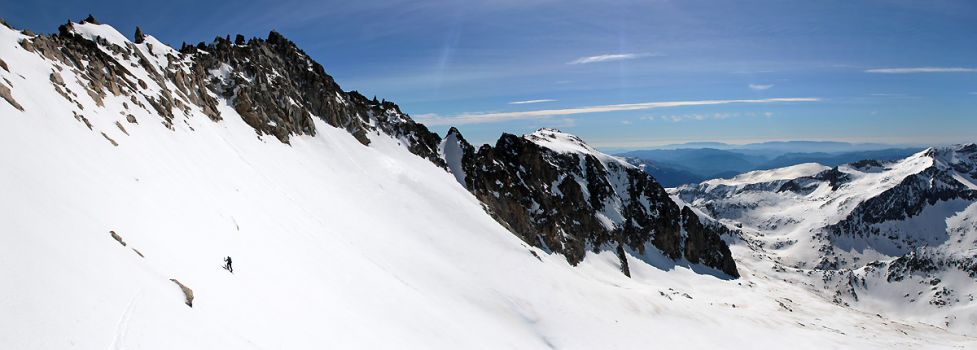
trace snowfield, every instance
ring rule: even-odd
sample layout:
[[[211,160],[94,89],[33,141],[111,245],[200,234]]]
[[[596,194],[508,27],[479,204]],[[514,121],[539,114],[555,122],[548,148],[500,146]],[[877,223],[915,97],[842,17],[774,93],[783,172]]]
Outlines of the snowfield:
[[[84,92],[76,96],[92,129],[72,116],[79,110],[54,90],[50,75],[55,71],[74,91],[84,91],[73,72],[24,49],[18,44],[26,36],[0,25],[0,56],[9,68],[0,72],[23,111],[0,99],[0,278],[0,349],[286,349],[333,348],[402,349],[626,349],[668,347],[697,348],[975,348],[977,341],[932,326],[890,319],[836,305],[804,287],[769,275],[773,265],[742,245],[732,247],[743,278],[728,281],[661,262],[658,267],[630,258],[632,279],[624,276],[612,251],[593,255],[574,268],[562,257],[529,247],[493,220],[450,173],[409,152],[397,139],[383,134],[369,135],[373,143],[365,147],[345,130],[334,128],[316,118],[317,136],[293,136],[289,146],[270,136],[259,137],[224,100],[221,109],[224,120],[215,123],[196,108],[186,117],[178,110],[171,131],[149,109],[122,109],[126,98],[108,94],[101,108]],[[127,39],[107,25],[83,31],[115,41]],[[192,308],[184,304],[184,294],[171,278],[193,289]],[[225,256],[234,257],[234,275],[221,268]],[[142,43],[139,47],[159,54],[170,49]],[[146,74],[137,64],[130,69],[138,77]],[[132,113],[138,123],[126,122],[126,113]],[[126,245],[110,237],[114,230]]]

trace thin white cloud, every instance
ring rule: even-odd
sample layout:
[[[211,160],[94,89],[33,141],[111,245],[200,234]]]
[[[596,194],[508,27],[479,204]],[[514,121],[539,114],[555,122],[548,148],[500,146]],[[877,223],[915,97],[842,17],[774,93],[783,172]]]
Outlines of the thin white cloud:
[[[557,116],[637,110],[641,110],[670,107],[734,104],[753,104],[791,102],[818,102],[820,98],[771,98],[767,99],[716,100],[682,101],[652,102],[625,104],[602,105],[572,108],[528,111],[485,113],[467,113],[452,117],[443,117],[431,114],[419,115],[416,119],[421,122],[430,125],[458,125],[499,122],[518,120],[547,118]]]
[[[866,73],[889,74],[905,74],[928,73],[972,73],[977,72],[977,68],[951,67],[901,67],[899,68],[878,68],[865,70]]]
[[[582,57],[569,62],[567,63],[573,65],[615,61],[626,60],[630,60],[644,57],[657,56],[661,56],[660,54],[654,53],[620,53],[618,54],[607,54],[592,56]]]
[[[742,117],[757,117],[761,116],[769,118],[773,116],[773,113],[769,112],[758,113],[754,112],[722,112],[718,113],[696,113],[688,114],[666,115],[653,115],[640,117],[641,120],[654,121],[665,121],[676,122],[693,121],[716,120],[721,120]]]
[[[756,74],[761,74],[777,72],[774,70],[737,70],[735,71],[731,71],[730,74],[751,74],[749,75]]]
[[[509,102],[508,104],[512,105],[531,104],[541,103],[554,102],[559,101],[555,99],[538,99],[536,100],[531,100],[517,101]]]
[[[748,87],[753,90],[758,90],[758,91],[762,90],[766,90],[771,88],[775,85],[771,84],[749,84]]]
[[[660,116],[656,119],[663,120],[674,122],[692,121],[715,120],[719,120],[726,119],[731,117],[738,116],[733,114],[727,113],[716,113],[712,114],[693,114],[671,115],[666,115]]]

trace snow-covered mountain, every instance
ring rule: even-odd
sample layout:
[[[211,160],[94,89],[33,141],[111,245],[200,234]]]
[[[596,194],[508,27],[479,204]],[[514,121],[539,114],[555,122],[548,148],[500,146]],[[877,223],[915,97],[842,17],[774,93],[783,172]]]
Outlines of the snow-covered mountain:
[[[475,150],[457,132],[442,138],[413,121],[394,104],[343,91],[321,67],[289,41],[273,31],[266,39],[220,38],[211,43],[173,49],[140,31],[131,39],[92,18],[62,26],[56,35],[40,35],[0,25],[0,162],[0,278],[0,349],[133,349],[476,348],[597,348],[692,347],[780,348],[788,339],[798,348],[972,347],[975,339],[888,315],[881,317],[832,303],[802,286],[772,278],[770,269],[744,245],[731,246],[732,268],[721,237],[731,231],[668,199],[654,180],[617,159],[594,151],[571,135],[546,130]],[[557,212],[549,227],[533,211],[544,207]],[[599,227],[592,232],[576,227],[590,216]],[[225,255],[233,257],[234,274],[221,268]],[[509,153],[520,149],[524,157],[510,158]]]
[[[448,160],[449,168],[468,189],[487,206],[489,213],[526,242],[548,251],[561,253],[574,265],[583,260],[587,251],[613,250],[618,254],[625,274],[630,276],[625,251],[646,260],[667,259],[683,259],[717,269],[730,276],[739,276],[730,251],[717,232],[707,225],[701,225],[698,216],[690,211],[683,212],[669,197],[664,188],[645,172],[621,159],[598,152],[576,136],[551,129],[543,129],[521,137],[504,133],[494,147],[486,145],[476,150],[466,142],[457,129],[451,128],[441,149]],[[699,230],[689,230],[690,225],[703,228]]]
[[[673,195],[715,218],[742,231],[742,238],[758,253],[774,261],[778,269],[811,279],[804,281],[827,293],[838,303],[855,306],[867,311],[887,313],[920,320],[972,335],[977,323],[977,201],[977,144],[959,146],[928,149],[905,159],[893,162],[862,161],[831,168],[815,164],[804,164],[786,168],[748,173],[729,179],[710,180],[697,185],[680,187],[672,190]]]

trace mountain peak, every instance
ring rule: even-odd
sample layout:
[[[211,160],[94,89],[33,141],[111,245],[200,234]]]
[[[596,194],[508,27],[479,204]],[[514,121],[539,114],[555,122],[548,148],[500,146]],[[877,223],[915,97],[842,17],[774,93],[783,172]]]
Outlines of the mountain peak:
[[[555,129],[546,128],[542,128],[530,134],[522,136],[523,138],[543,147],[562,153],[572,153],[595,154],[601,153],[590,146],[580,138],[578,136]]]
[[[89,14],[86,18],[81,21],[82,24],[100,24],[100,22],[98,22],[92,14]]]
[[[129,39],[112,26],[107,24],[102,24],[96,21],[83,20],[77,23],[73,22],[69,22],[59,28],[59,32],[63,35],[78,35],[87,40],[101,44],[113,44],[125,48],[127,43],[132,43]]]
[[[575,265],[583,261],[589,252],[613,251],[620,262],[620,270],[629,276],[628,254],[639,259],[653,259],[656,254],[666,259],[685,259],[689,262],[717,269],[727,276],[738,277],[739,273],[728,247],[721,237],[724,232],[718,225],[703,225],[694,213],[683,212],[656,180],[647,173],[619,158],[607,155],[592,148],[577,136],[554,129],[544,128],[521,137],[504,133],[494,146],[484,145],[476,151],[455,140],[456,130],[450,130],[442,148],[452,173],[482,202],[493,217],[528,244],[564,255],[569,264]]]

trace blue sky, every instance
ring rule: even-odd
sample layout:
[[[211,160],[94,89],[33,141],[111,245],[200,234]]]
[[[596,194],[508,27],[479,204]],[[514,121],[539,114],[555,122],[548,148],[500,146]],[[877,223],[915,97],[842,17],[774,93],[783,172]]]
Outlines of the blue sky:
[[[33,0],[0,2],[0,15],[16,27],[51,33],[69,18],[77,21],[89,13],[129,35],[137,24],[145,31],[174,46],[231,34],[263,37],[275,29],[294,41],[321,64],[343,87],[390,100],[441,134],[454,124],[474,143],[491,143],[503,132],[522,134],[540,127],[553,127],[577,134],[603,149],[636,148],[687,141],[720,141],[738,143],[771,140],[834,140],[864,142],[935,144],[977,141],[977,1],[552,1],[548,0],[452,1],[252,1],[245,4],[175,0],[166,2]]]

